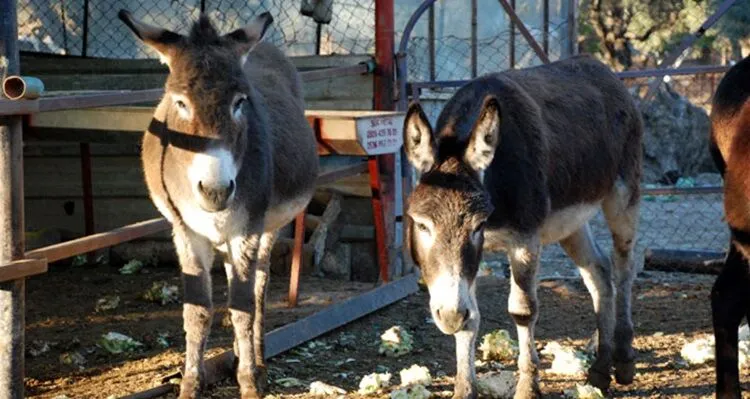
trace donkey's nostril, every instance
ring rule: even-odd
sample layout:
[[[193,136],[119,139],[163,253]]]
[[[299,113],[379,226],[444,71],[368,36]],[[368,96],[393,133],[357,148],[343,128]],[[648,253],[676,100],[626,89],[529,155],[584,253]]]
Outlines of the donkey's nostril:
[[[236,186],[234,180],[230,180],[228,184],[214,185],[202,183],[204,181],[198,181],[197,186],[197,192],[200,198],[200,206],[207,211],[214,212],[222,210],[226,208],[235,190]]]
[[[464,321],[468,320],[470,316],[470,312],[469,309],[465,309],[463,316],[464,316]]]

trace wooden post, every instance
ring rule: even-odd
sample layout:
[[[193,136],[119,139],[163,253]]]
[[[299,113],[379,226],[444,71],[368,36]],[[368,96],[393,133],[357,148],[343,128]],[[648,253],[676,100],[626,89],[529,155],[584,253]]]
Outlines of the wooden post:
[[[302,253],[303,249],[305,228],[304,224],[305,216],[305,211],[303,211],[295,218],[294,235],[294,243],[291,268],[290,273],[290,281],[288,299],[289,307],[296,307],[298,300],[298,290],[301,271]]]
[[[7,264],[24,257],[23,161],[21,121],[21,116],[0,116],[0,237],[0,265]],[[24,397],[25,284],[25,278],[20,278],[16,280],[0,283],[0,399],[20,399]],[[17,27],[16,0],[0,0],[0,68],[0,78],[19,73],[19,57],[17,45]]]
[[[375,0],[375,59],[377,65],[374,80],[374,110],[394,110],[394,102],[394,0]],[[379,254],[380,259],[387,258],[388,263],[379,262],[381,273],[381,279],[386,283],[389,279],[388,272],[398,253],[397,247],[401,243],[395,243],[395,176],[395,154],[387,154],[377,156],[377,172],[380,176],[379,194],[382,201],[382,211],[378,212],[373,189],[373,209],[377,227],[377,218],[381,218],[384,227],[381,233],[376,230],[376,244],[378,248],[387,248],[387,254]],[[371,175],[374,169],[370,167]],[[386,277],[382,272],[386,270]],[[377,241],[383,241],[379,245]]]

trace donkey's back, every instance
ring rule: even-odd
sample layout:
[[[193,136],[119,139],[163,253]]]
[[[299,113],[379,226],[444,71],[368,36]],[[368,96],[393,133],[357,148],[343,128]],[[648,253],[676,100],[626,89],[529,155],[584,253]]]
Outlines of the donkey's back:
[[[267,222],[271,222],[269,228],[279,228],[278,223],[291,217],[290,213],[297,212],[309,201],[318,170],[317,152],[313,133],[304,115],[303,89],[300,76],[296,68],[286,56],[273,44],[262,42],[256,46],[245,65],[245,72],[265,101],[271,129],[273,157],[273,189]]]

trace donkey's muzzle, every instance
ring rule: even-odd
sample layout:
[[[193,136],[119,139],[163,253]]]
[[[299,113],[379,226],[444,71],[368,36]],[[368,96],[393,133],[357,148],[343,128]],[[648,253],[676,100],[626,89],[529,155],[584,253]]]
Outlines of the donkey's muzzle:
[[[435,310],[436,322],[441,331],[446,334],[453,334],[463,329],[463,328],[470,317],[470,310],[465,307],[461,307],[458,309],[453,309],[439,308]]]
[[[201,181],[198,182],[197,191],[199,195],[199,202],[202,209],[208,212],[217,212],[226,209],[234,195],[235,189],[235,184],[234,180],[231,180],[225,185],[216,184],[212,185],[206,184]]]

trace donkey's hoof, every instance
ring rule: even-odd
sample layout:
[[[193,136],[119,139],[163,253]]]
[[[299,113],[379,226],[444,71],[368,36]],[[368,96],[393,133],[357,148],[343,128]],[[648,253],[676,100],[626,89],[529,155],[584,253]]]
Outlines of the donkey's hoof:
[[[268,386],[269,386],[268,382],[267,369],[265,365],[256,365],[254,372],[255,381],[257,392],[262,395],[268,392]]]
[[[189,378],[183,377],[180,384],[180,388],[179,399],[193,399],[197,398],[200,390],[200,382],[198,378]]]
[[[524,376],[522,373],[519,378],[514,395],[514,399],[533,399],[541,397],[541,392],[539,387],[538,378],[530,376]]]
[[[455,385],[454,394],[452,399],[475,399],[478,397],[475,389],[472,383],[458,383]]]
[[[592,367],[588,371],[587,382],[591,385],[601,390],[605,395],[609,390],[611,382],[611,376],[607,373],[603,372]]]
[[[635,362],[636,361],[632,360],[620,362],[616,361],[614,362],[615,372],[615,379],[618,384],[624,385],[628,385],[632,383],[634,379],[635,371]]]
[[[257,388],[254,372],[237,372],[237,381],[240,388],[241,399],[260,399],[262,395]]]

